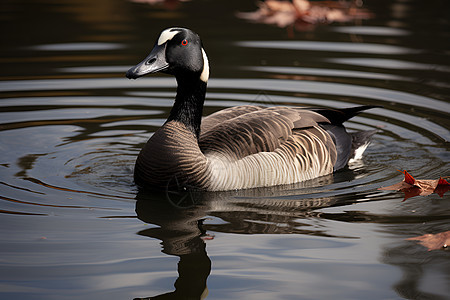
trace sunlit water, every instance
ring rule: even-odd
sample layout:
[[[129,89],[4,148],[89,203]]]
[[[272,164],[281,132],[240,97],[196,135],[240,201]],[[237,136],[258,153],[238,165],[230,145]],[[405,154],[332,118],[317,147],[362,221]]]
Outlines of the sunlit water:
[[[302,33],[261,24],[249,24],[235,16],[236,11],[254,10],[253,2],[230,1],[218,3],[197,0],[181,3],[175,10],[123,1],[70,1],[58,4],[30,1],[6,1],[1,7],[2,46],[0,93],[0,204],[1,220],[0,299],[129,299],[162,295],[168,299],[320,299],[396,299],[446,298],[449,292],[449,252],[444,250],[431,251],[405,238],[450,230],[450,204],[448,194],[441,198],[437,194],[405,200],[401,192],[381,191],[377,189],[403,180],[399,170],[406,169],[417,178],[434,179],[449,175],[450,106],[449,101],[448,22],[445,18],[445,5],[437,1],[434,8],[406,2],[367,3],[366,7],[375,13],[373,19],[357,23],[321,25]],[[375,104],[384,106],[366,112],[346,123],[348,130],[378,130],[364,158],[338,173],[295,185],[221,193],[171,193],[151,194],[139,192],[132,179],[134,160],[147,139],[165,120],[173,102],[175,83],[172,77],[156,75],[133,81],[124,78],[125,71],[147,54],[160,30],[171,25],[189,26],[201,35],[212,66],[204,115],[226,107],[244,104],[341,107],[364,104]]]

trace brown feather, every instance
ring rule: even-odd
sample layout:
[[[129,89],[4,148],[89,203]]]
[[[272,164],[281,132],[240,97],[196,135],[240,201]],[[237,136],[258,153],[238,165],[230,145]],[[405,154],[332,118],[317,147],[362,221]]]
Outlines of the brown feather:
[[[255,111],[260,110],[264,107],[259,106],[247,105],[242,105],[244,106],[239,106],[227,108],[223,109],[212,114],[204,118],[203,119],[201,125],[201,132],[204,133],[210,130],[217,125],[225,121],[236,117],[240,115]]]
[[[220,112],[205,118],[202,122],[207,123],[206,130],[202,129],[199,141],[199,145],[201,149],[205,154],[213,152],[220,153],[234,159],[240,159],[246,156],[260,152],[269,152],[273,151],[286,141],[289,136],[293,134],[293,130],[317,126],[319,122],[329,122],[326,118],[319,114],[309,111],[301,109],[282,107],[275,107],[267,108],[251,106],[243,106],[229,109],[224,113]],[[214,126],[209,125],[214,121],[222,121]]]
[[[137,159],[135,169],[135,181],[141,186],[141,182],[156,187],[164,187],[168,185],[176,185],[179,187],[187,186],[201,188],[207,180],[206,170],[208,166],[208,162],[198,146],[197,140],[191,131],[186,128],[183,123],[172,121],[165,124],[153,134],[141,151]]]

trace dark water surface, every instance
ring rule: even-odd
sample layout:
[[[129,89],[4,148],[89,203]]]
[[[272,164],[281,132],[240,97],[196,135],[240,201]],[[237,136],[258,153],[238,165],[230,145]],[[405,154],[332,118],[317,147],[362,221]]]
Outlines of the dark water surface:
[[[1,54],[0,87],[0,299],[127,299],[165,295],[158,299],[358,299],[447,299],[450,291],[450,253],[445,250],[430,250],[405,238],[450,230],[450,197],[435,194],[403,200],[403,193],[376,190],[403,180],[397,169],[406,169],[417,178],[432,179],[450,175],[450,51],[449,4],[444,1],[366,1],[363,6],[373,14],[373,19],[303,28],[282,28],[240,20],[235,13],[257,9],[253,1],[228,1],[196,0],[163,6],[135,3],[124,0],[2,0],[0,7]],[[131,81],[124,77],[125,71],[145,57],[162,29],[176,25],[190,27],[201,35],[212,66],[204,115],[226,107],[251,103],[278,105],[342,107],[363,104],[380,104],[385,108],[371,110],[346,123],[350,130],[379,129],[363,160],[351,164],[347,170],[298,185],[220,193],[139,193],[132,180],[134,160],[147,138],[164,122],[173,103],[175,80],[162,74]]]

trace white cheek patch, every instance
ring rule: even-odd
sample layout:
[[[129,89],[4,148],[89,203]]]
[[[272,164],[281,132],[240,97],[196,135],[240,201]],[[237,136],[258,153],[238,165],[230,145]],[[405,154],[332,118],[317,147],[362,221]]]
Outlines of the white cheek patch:
[[[174,36],[180,32],[180,31],[175,28],[171,28],[164,30],[161,34],[158,40],[157,44],[160,45],[164,44],[165,43],[169,40],[171,40]]]
[[[202,47],[203,64],[204,62],[203,70],[200,76],[200,78],[203,82],[207,82],[209,78],[209,64],[207,56],[203,48]]]

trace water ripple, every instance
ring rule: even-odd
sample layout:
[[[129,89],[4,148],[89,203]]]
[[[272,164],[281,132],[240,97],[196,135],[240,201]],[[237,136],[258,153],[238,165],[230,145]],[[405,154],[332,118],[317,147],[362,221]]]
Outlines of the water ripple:
[[[348,65],[354,65],[359,66],[381,68],[388,69],[411,70],[431,70],[435,71],[448,73],[450,72],[450,68],[445,66],[434,64],[427,64],[408,61],[404,61],[396,59],[368,58],[330,58],[325,61],[336,63]]]
[[[399,46],[382,44],[360,43],[330,42],[302,41],[241,41],[236,43],[236,45],[241,47],[265,49],[282,49],[297,50],[320,51],[334,52],[357,53],[390,55],[411,54],[419,53],[422,51]]]
[[[274,79],[212,79],[208,82],[210,88],[249,89],[264,91],[277,91],[292,92],[315,93],[367,98],[377,100],[386,101],[431,108],[442,111],[448,111],[449,105],[447,103],[427,97],[405,92],[372,87],[333,83]],[[171,78],[146,78],[133,82],[120,78],[96,79],[76,79],[66,80],[62,79],[48,80],[28,80],[6,81],[0,82],[0,90],[5,92],[16,91],[67,90],[94,89],[111,89],[112,86],[117,89],[122,88],[175,88],[175,81]]]
[[[115,50],[120,49],[125,47],[121,44],[111,43],[107,43],[93,42],[89,43],[85,43],[71,43],[51,44],[37,45],[30,47],[32,50],[43,51],[98,51]]]
[[[250,70],[260,72],[264,72],[276,74],[289,74],[306,75],[327,76],[338,77],[361,78],[369,79],[390,80],[404,80],[408,77],[399,76],[391,74],[379,73],[367,72],[348,70],[329,69],[321,68],[312,68],[290,67],[266,66],[251,66],[247,67],[241,67],[245,70]],[[329,61],[336,62],[331,60]]]
[[[374,26],[341,26],[339,27],[333,27],[331,30],[335,32],[351,34],[365,35],[384,36],[406,36],[411,35],[411,31],[403,29],[390,27]]]

